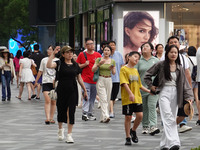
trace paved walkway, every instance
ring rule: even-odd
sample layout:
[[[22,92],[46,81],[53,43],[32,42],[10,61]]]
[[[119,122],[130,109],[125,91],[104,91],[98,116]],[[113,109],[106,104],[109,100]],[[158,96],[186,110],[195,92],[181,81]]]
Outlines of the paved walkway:
[[[115,107],[116,113],[116,118],[112,119],[110,123],[106,124],[99,123],[99,117],[100,111],[95,103],[95,109],[98,120],[96,121],[88,121],[86,122],[81,120],[81,109],[77,107],[75,125],[73,129],[73,137],[76,143],[72,144],[68,144],[63,141],[57,141],[57,123],[53,125],[45,125],[44,120],[45,120],[44,109],[44,99],[41,93],[41,100],[37,101],[35,100],[27,101],[27,91],[25,88],[22,98],[23,101],[20,101],[14,97],[18,94],[18,88],[17,90],[16,85],[12,85],[12,97],[11,102],[0,102],[0,150],[80,150],[134,150],[159,150],[159,142],[162,134],[155,135],[157,136],[143,135],[141,133],[141,124],[138,129],[137,134],[139,139],[139,143],[128,146],[124,145],[125,141],[124,124],[123,126],[124,117],[121,113],[121,101],[117,101]],[[200,145],[200,127],[196,127],[195,124],[198,116],[195,116],[192,121],[190,121],[188,125],[193,127],[193,130],[185,133],[180,134],[181,143],[182,145],[181,150],[189,150]],[[158,116],[158,125],[161,130],[162,128],[160,125],[160,116]]]

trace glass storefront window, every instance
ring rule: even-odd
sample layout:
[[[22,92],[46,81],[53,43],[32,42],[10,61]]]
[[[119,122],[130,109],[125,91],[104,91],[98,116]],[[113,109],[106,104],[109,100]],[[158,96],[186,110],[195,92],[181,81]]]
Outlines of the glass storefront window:
[[[188,46],[193,46],[197,48],[200,46],[199,33],[200,35],[200,18],[199,20],[200,12],[200,2],[189,2],[185,3],[167,3],[166,6],[166,20],[169,22],[174,24],[174,28],[172,32],[173,35],[177,35],[179,37],[181,45]]]

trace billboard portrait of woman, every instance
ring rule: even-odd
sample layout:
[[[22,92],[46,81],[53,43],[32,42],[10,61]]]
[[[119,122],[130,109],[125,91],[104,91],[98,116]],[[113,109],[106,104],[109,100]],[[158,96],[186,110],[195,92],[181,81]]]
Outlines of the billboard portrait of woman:
[[[149,13],[145,11],[139,11],[141,12],[136,11],[138,12],[124,12],[124,35],[123,54],[124,56],[132,51],[139,51],[140,53],[140,49],[141,45],[147,42],[150,42],[155,46],[156,43],[152,43],[157,37],[158,33],[158,29],[155,24],[155,20],[157,20],[157,25],[159,18],[159,12],[155,11],[155,15],[157,13],[158,15],[156,15],[153,18]]]

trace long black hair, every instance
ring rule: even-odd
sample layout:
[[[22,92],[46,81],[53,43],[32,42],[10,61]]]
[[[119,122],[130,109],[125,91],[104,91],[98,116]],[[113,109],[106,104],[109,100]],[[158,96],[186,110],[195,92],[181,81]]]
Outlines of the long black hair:
[[[21,50],[18,50],[16,56],[16,58],[21,59],[19,58],[23,55],[22,54]]]
[[[9,65],[10,61],[10,53],[8,52],[4,52],[6,53],[8,53],[7,62]],[[3,51],[2,53],[2,58],[5,58],[3,54],[4,53]]]
[[[167,80],[171,80],[172,76],[171,78],[170,69],[170,61],[168,57],[168,53],[170,52],[172,48],[176,48],[178,53],[178,56],[176,60],[175,59],[176,66],[177,64],[180,65],[180,63],[179,50],[177,46],[173,45],[170,46],[167,46],[165,56],[164,67],[164,71],[165,79]]]

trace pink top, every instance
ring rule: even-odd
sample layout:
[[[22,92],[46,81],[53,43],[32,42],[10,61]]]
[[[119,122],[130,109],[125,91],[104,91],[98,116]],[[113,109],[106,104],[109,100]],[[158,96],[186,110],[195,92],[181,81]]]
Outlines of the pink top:
[[[15,68],[15,71],[18,72],[19,72],[20,65],[19,64],[19,60],[24,58],[23,57],[22,55],[19,59],[15,56],[13,60]]]

